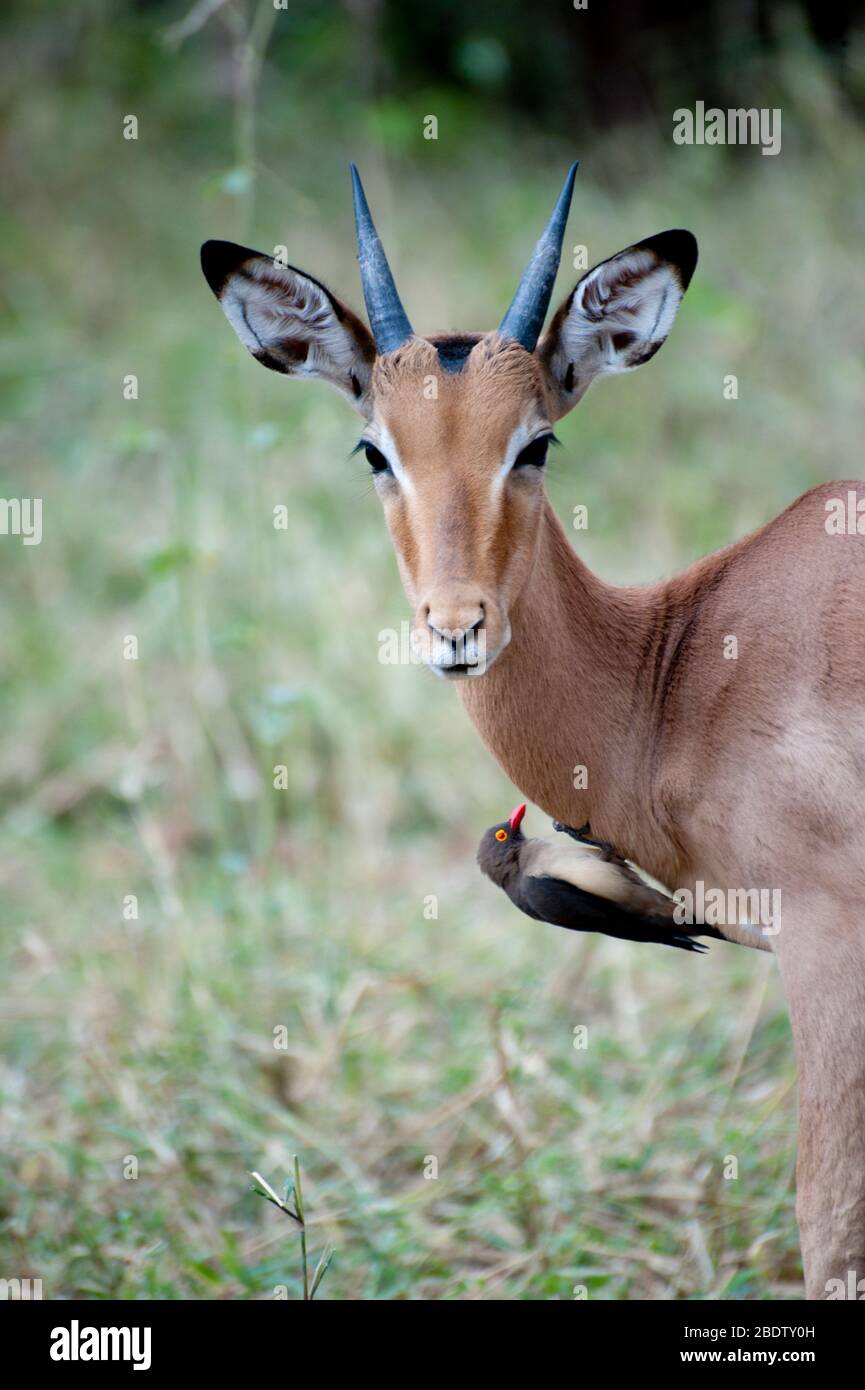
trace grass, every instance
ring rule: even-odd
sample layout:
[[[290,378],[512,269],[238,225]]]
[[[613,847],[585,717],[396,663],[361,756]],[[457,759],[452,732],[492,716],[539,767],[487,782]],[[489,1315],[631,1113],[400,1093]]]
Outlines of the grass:
[[[293,1225],[248,1189],[252,1170],[280,1189],[301,1156],[311,1249],[337,1249],[318,1298],[348,1299],[751,1298],[800,1297],[793,1201],[795,1073],[788,1027],[773,961],[725,946],[696,961],[557,932],[522,919],[474,868],[475,842],[515,799],[447,689],[414,668],[378,664],[378,632],[408,617],[387,538],[360,460],[346,461],[358,428],[336,395],[269,375],[242,354],[196,269],[197,243],[209,234],[291,248],[291,258],[358,302],[345,165],[359,158],[413,318],[422,329],[491,325],[500,314],[579,135],[544,143],[530,131],[473,128],[460,141],[383,146],[368,108],[313,108],[314,148],[290,120],[265,68],[259,99],[255,171],[236,166],[238,118],[221,100],[224,76],[203,45],[185,44],[132,103],[111,87],[98,26],[84,34],[75,75],[15,92],[4,238],[15,269],[6,310],[5,495],[44,498],[44,542],[35,548],[2,537],[0,833],[4,1000],[2,1275],[42,1277],[46,1298],[271,1298],[277,1285],[303,1297]],[[562,426],[549,487],[561,515],[590,506],[580,551],[605,577],[631,581],[670,572],[772,515],[812,482],[856,472],[863,373],[855,296],[863,233],[862,136],[827,102],[777,158],[673,148],[648,134],[585,149],[570,233],[597,259],[667,224],[694,226],[703,261],[670,344],[643,373],[602,384]],[[121,140],[120,115],[140,111],[139,142]],[[739,400],[723,400],[726,374],[738,375]],[[138,376],[138,400],[123,400],[125,375]],[[138,637],[138,660],[122,659],[126,636]],[[271,524],[278,504],[288,506],[287,530]]]
[[[301,1263],[301,1275],[304,1301],[313,1301],[332,1261],[334,1252],[330,1246],[323,1249],[311,1277],[309,1270],[309,1257],[307,1237],[307,1224],[302,1193],[302,1186],[299,1162],[295,1154],[293,1162],[294,1174],[284,1185],[284,1196],[280,1197],[260,1174],[256,1172],[249,1174],[255,1181],[254,1191],[281,1211],[297,1224],[300,1229]],[[287,1286],[279,1286],[280,1297],[287,1297]]]

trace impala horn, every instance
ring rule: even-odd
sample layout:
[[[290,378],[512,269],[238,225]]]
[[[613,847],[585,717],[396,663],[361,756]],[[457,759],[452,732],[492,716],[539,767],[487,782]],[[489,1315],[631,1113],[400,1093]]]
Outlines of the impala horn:
[[[560,261],[563,242],[578,162],[574,162],[568,172],[563,187],[548,223],[537,243],[519,286],[499,328],[500,334],[514,339],[529,352],[534,352],[547,312]]]
[[[414,333],[401,303],[383,247],[374,225],[358,171],[352,162],[351,169],[358,255],[363,293],[370,325],[379,354],[389,353],[401,346]]]

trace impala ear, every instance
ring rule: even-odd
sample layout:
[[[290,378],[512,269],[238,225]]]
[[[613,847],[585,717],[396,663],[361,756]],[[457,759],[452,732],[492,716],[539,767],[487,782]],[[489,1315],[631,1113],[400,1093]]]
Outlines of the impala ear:
[[[666,339],[697,262],[697,243],[691,232],[671,229],[631,246],[590,270],[558,309],[536,352],[547,371],[558,419],[578,402],[595,376],[632,370],[651,359]]]
[[[201,249],[202,271],[239,339],[260,363],[280,373],[323,379],[341,390],[362,414],[366,413],[372,366],[376,353],[373,338],[361,320],[316,280],[301,271],[248,248],[221,241],[207,241]]]

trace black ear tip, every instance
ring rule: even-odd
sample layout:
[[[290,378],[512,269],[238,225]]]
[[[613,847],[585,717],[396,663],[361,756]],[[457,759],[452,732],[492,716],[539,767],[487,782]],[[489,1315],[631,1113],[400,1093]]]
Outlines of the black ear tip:
[[[687,232],[685,227],[677,227],[651,239],[662,244],[655,247],[664,259],[670,261],[679,273],[683,290],[688,288],[697,266],[698,249],[697,240],[692,232]]]
[[[687,229],[671,229],[651,237],[640,243],[641,247],[653,250],[661,259],[673,265],[678,272],[683,291],[687,290],[698,261],[698,245],[695,236]]]
[[[687,229],[677,229],[668,235],[675,239],[673,245],[673,258],[681,274],[683,289],[687,289],[696,267],[698,260],[698,245],[696,237]]]
[[[202,245],[200,254],[202,271],[210,287],[216,296],[220,297],[229,276],[241,266],[247,259],[258,254],[252,249],[222,240],[208,240]]]

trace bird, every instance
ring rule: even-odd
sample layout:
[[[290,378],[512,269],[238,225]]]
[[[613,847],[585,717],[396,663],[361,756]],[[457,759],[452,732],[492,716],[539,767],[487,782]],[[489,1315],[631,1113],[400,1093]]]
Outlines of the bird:
[[[507,820],[490,827],[481,838],[477,859],[482,872],[505,891],[516,907],[532,918],[572,930],[597,932],[614,938],[665,945],[694,952],[705,952],[708,948],[688,935],[674,919],[675,900],[646,884],[611,845],[587,838],[584,832],[554,821],[554,828],[565,833],[570,839],[527,838],[520,827],[527,807],[522,802]],[[718,930],[700,924],[697,933],[724,939]]]

